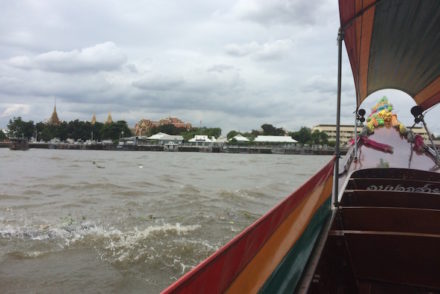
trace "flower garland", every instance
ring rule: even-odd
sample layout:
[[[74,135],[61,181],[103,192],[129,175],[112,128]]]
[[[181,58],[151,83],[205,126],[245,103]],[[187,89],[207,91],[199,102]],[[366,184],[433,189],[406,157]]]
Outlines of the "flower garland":
[[[367,123],[362,130],[360,135],[363,141],[366,141],[366,137],[374,132],[375,129],[383,126],[396,128],[402,136],[404,136],[410,143],[414,143],[414,149],[417,151],[422,152],[425,146],[424,143],[423,138],[419,135],[414,134],[411,130],[407,130],[404,124],[401,123],[397,118],[397,114],[393,113],[393,105],[389,103],[388,98],[385,96],[380,99],[376,105],[372,108],[371,113],[367,119]],[[375,149],[379,149],[386,152],[392,152],[392,147],[387,145],[375,142],[375,143],[371,144],[372,140],[368,140],[370,143],[365,145],[372,145],[378,147]]]

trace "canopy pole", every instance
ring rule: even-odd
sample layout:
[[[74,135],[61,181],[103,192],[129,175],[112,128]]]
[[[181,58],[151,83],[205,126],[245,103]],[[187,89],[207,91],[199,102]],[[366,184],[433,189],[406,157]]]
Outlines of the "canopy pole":
[[[436,164],[439,165],[440,157],[439,152],[434,142],[431,134],[428,129],[427,125],[422,115],[422,120],[421,120],[426,131],[430,140],[432,147],[433,150],[434,148],[436,160]]]
[[[339,193],[339,170],[340,148],[340,119],[341,97],[341,81],[342,59],[342,42],[344,38],[344,33],[342,29],[343,28],[339,28],[338,35],[338,73],[337,96],[337,101],[336,124],[336,139],[335,154],[334,177],[333,202],[333,206],[338,207],[339,205],[338,195]]]
[[[355,162],[357,161],[358,157],[357,158],[358,150],[358,145],[357,147],[358,139],[358,134],[357,130],[358,122],[358,115],[357,110],[356,108],[355,115],[355,119],[354,121],[355,125],[354,136],[354,158]]]

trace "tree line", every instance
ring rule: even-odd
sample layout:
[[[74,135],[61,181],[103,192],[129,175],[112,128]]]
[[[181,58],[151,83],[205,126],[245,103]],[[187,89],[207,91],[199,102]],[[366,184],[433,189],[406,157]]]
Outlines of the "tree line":
[[[28,121],[24,121],[21,117],[15,117],[9,120],[8,129],[9,129],[8,138],[19,137],[23,137],[28,139],[33,138],[38,140],[49,141],[54,138],[58,138],[62,141],[69,139],[86,141],[92,139],[96,141],[109,140],[117,141],[122,137],[129,137],[134,135],[125,121],[119,121],[106,124],[98,122],[94,124],[85,121],[75,120],[67,122],[62,122],[58,125],[49,124],[41,122],[35,124],[32,120]],[[221,135],[221,128],[208,128],[206,127],[186,129],[187,128],[178,128],[172,124],[164,124],[166,125],[156,126],[150,129],[147,135],[149,136],[161,132],[171,135],[182,135],[185,141],[192,138],[196,135],[205,135],[217,138]],[[6,140],[7,136],[0,130],[0,140]]]
[[[15,117],[9,120],[8,127],[9,131],[8,135],[10,138],[15,137],[34,138],[38,140],[49,141],[54,138],[58,138],[63,141],[69,138],[75,140],[75,141],[80,140],[84,141],[93,139],[97,141],[106,140],[111,140],[115,141],[124,136],[131,136],[131,131],[123,120],[106,124],[97,122],[93,124],[79,120],[75,120],[67,122],[61,122],[60,124],[56,125],[39,122],[35,124],[33,121],[23,121],[21,117]]]
[[[53,125],[41,122],[35,123],[32,121],[23,121],[21,117],[15,117],[9,120],[8,128],[9,130],[8,137],[15,137],[34,138],[38,140],[49,141],[54,138],[58,138],[63,141],[69,138],[76,141],[80,140],[84,141],[92,139],[97,141],[108,140],[116,141],[123,137],[128,137],[133,135],[126,122],[122,120],[106,124],[98,122],[94,124],[85,121],[75,120],[67,122],[62,122],[58,125]],[[236,135],[240,134],[252,141],[259,135],[274,136],[282,136],[286,135],[290,136],[301,144],[333,144],[328,139],[328,134],[317,130],[313,131],[309,128],[305,127],[301,127],[298,131],[288,132],[281,128],[266,123],[262,125],[260,130],[253,130],[249,132],[240,132],[233,130],[227,133],[227,139],[231,139]],[[204,127],[187,129],[177,127],[172,124],[165,124],[167,125],[156,126],[150,129],[147,135],[150,136],[159,132],[165,133],[171,135],[181,135],[187,141],[197,135],[204,135],[217,138],[221,136],[222,128],[212,128]],[[0,130],[0,140],[6,139],[6,135]]]
[[[325,132],[321,132],[318,130],[313,131],[307,127],[301,127],[298,131],[290,132],[286,131],[282,128],[278,128],[270,124],[261,124],[261,130],[253,130],[249,132],[239,132],[232,129],[227,135],[228,141],[234,137],[239,134],[247,138],[252,141],[259,135],[270,136],[283,136],[287,135],[299,142],[297,143],[303,144],[318,145],[318,144],[322,145],[326,144],[331,145],[333,143],[328,141],[328,136]]]

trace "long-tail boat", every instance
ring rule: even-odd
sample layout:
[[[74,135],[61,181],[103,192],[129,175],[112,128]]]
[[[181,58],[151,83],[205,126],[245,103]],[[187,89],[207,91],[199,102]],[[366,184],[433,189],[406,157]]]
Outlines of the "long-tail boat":
[[[29,148],[29,143],[27,139],[28,138],[10,138],[9,147],[10,150],[28,150]]]
[[[437,150],[431,139],[431,146],[425,145],[424,140],[400,123],[386,98],[380,101],[365,122],[359,135],[355,132],[352,147],[341,162],[339,148],[342,46],[344,41],[353,73],[356,92],[356,126],[365,120],[365,111],[359,107],[367,97],[378,90],[389,88],[404,91],[414,99],[416,106],[411,109],[415,122],[423,124],[430,138],[424,119],[425,112],[440,101],[440,0],[339,0],[340,24],[338,35],[338,81],[336,105],[337,138],[335,155],[330,162],[296,191],[208,258],[167,288],[162,293],[421,293],[440,293],[440,176],[438,172],[440,160]]]

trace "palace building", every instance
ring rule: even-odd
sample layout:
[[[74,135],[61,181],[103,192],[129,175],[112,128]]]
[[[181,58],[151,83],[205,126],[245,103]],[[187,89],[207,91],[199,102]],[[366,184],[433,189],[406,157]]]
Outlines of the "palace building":
[[[147,119],[141,119],[135,126],[135,135],[138,136],[142,136],[148,134],[150,130],[154,127],[156,127],[164,125],[173,125],[177,128],[184,128],[188,130],[192,128],[192,125],[190,123],[186,123],[179,119],[175,117],[167,117],[169,118],[165,118],[158,121],[154,121]]]

